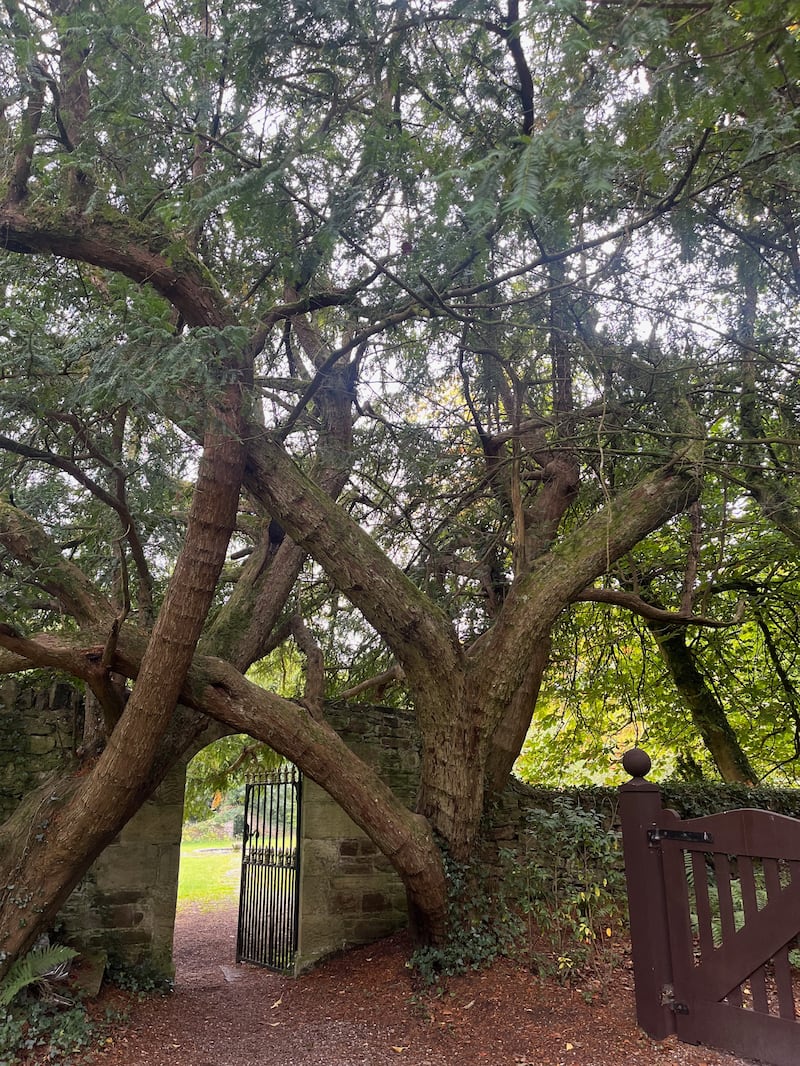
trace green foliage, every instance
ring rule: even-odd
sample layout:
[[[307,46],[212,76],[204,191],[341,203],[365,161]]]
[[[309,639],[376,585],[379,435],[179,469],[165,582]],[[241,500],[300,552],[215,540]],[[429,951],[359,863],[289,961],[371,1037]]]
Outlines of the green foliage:
[[[173,991],[175,981],[151,960],[146,958],[137,963],[131,962],[119,954],[110,951],[105,975],[108,981],[119,989],[135,993],[141,998],[156,995],[167,995]]]
[[[236,797],[248,773],[274,769],[284,761],[266,745],[255,742],[248,735],[234,735],[223,738],[204,748],[190,762],[187,769],[184,814],[184,818],[203,822],[212,818],[216,808],[225,796]]]
[[[493,872],[478,860],[467,863],[455,863],[444,851],[444,861],[448,890],[448,939],[444,945],[418,948],[408,962],[426,985],[433,985],[443,978],[478,969],[490,963],[499,955],[512,951],[522,927],[505,887],[503,876]]]
[[[58,1066],[70,1066],[83,1051],[101,1043],[104,1029],[102,1024],[98,1026],[80,1004],[67,1008],[24,994],[14,1006],[0,1007],[0,1066],[13,1066],[30,1061],[30,1056],[35,1054],[37,1063],[51,1062]]]
[[[528,814],[525,850],[512,857],[513,883],[516,897],[528,923],[528,947],[531,965],[566,981],[610,958],[618,943],[625,911],[625,886],[619,833],[608,827],[598,812],[585,809],[572,798],[559,797],[551,810],[534,810]]]
[[[78,951],[63,945],[53,945],[44,947],[34,948],[23,957],[15,961],[0,984],[0,1007],[9,1005],[22,990],[46,978],[50,974],[62,967],[64,963],[77,956]]]

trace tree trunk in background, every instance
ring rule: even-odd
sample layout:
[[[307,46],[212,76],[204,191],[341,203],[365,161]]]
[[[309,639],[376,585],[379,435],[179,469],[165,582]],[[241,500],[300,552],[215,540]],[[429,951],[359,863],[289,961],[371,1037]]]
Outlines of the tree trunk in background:
[[[723,780],[729,783],[757,784],[758,779],[729,722],[724,710],[697,667],[693,653],[685,642],[685,631],[648,622],[648,627],[654,635],[661,655],[668,668],[680,695],[690,710],[693,721]]]

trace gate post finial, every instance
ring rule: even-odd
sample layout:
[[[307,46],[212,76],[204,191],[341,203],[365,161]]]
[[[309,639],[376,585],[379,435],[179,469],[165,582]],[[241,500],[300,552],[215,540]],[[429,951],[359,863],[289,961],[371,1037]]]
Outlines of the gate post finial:
[[[661,854],[660,849],[649,844],[648,830],[655,827],[662,811],[661,794],[658,785],[646,780],[645,775],[651,770],[651,760],[644,750],[634,748],[625,753],[622,760],[623,767],[633,779],[619,787],[619,809],[623,840],[638,1024],[653,1038],[662,1039],[676,1031],[674,1015],[667,1004],[667,991],[672,986],[672,972]]]
[[[636,780],[643,780],[650,771],[652,764],[650,758],[644,750],[639,748],[634,748],[629,750],[623,755],[622,760],[623,767],[628,774]]]

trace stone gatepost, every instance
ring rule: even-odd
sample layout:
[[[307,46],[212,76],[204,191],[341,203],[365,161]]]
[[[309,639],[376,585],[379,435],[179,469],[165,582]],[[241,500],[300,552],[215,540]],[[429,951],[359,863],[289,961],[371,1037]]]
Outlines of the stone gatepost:
[[[172,948],[183,812],[185,766],[174,769],[150,799],[98,859],[64,905],[56,926],[59,940],[68,941],[84,952],[103,951],[125,963],[145,962],[166,976],[173,976]],[[0,689],[0,821],[10,816],[24,795],[43,783],[52,771],[69,771],[83,733],[83,701],[79,692],[65,683],[46,683],[40,674],[35,682],[4,681]]]
[[[303,782],[298,950],[294,969],[300,973],[325,956],[349,947],[370,943],[407,925],[405,890],[391,865],[368,838],[318,785],[307,779]],[[390,708],[361,705],[334,704],[326,706],[326,717],[348,745],[411,807],[415,802],[419,773],[419,742],[413,713]]]

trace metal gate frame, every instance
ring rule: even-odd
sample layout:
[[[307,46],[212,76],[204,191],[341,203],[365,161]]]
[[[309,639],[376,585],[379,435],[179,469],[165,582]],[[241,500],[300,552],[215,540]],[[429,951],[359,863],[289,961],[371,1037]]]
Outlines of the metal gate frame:
[[[663,808],[659,787],[645,780],[651,761],[643,751],[636,749],[625,754],[623,765],[633,779],[619,789],[629,907],[638,1024],[651,1036],[660,1040],[674,1032],[683,1042],[708,1045],[778,1066],[797,1066],[800,1047],[800,1006],[794,993],[789,952],[800,932],[800,820],[762,810],[746,809],[682,821],[673,811]]]
[[[236,961],[256,964],[282,972],[290,972],[293,968],[298,942],[299,900],[300,833],[302,776],[293,765],[267,773],[248,775],[246,782]]]

